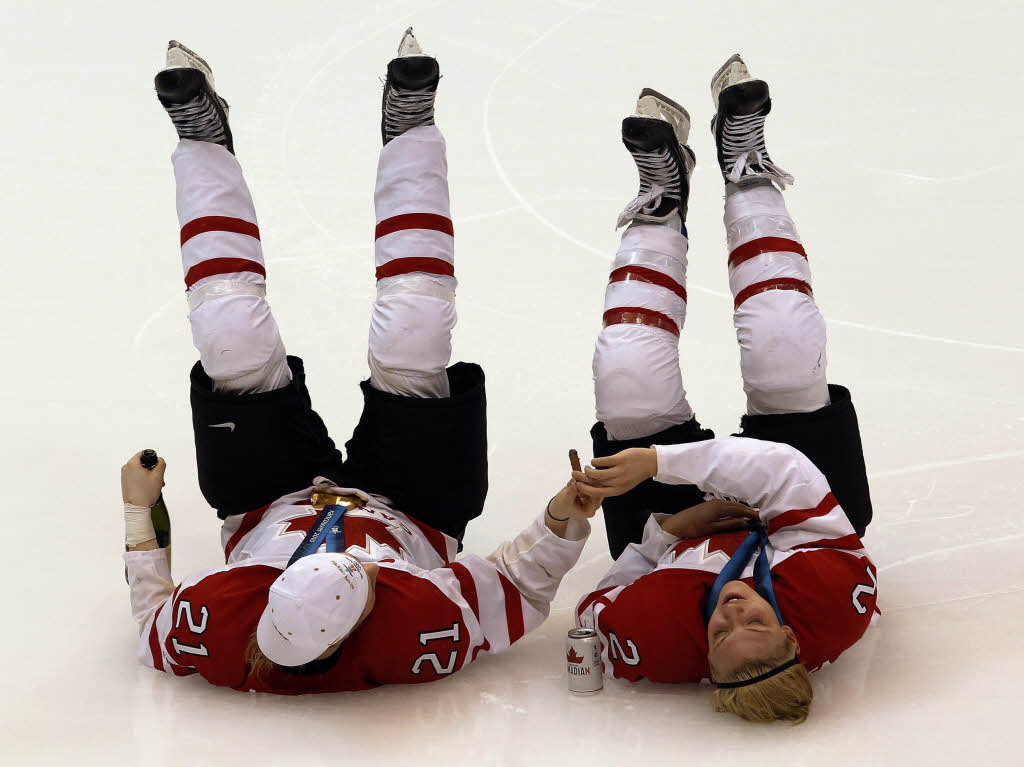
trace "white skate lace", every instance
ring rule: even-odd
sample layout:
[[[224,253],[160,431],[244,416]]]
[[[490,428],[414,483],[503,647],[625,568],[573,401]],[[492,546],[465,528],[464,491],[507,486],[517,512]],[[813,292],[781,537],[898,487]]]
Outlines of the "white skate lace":
[[[434,124],[434,102],[436,89],[407,90],[386,86],[386,94],[383,112],[386,137],[388,142],[412,128]]]
[[[758,175],[771,177],[784,189],[787,184],[793,184],[795,178],[772,161],[765,146],[764,125],[767,113],[756,113],[750,115],[726,116],[722,134],[722,150],[726,171],[726,178],[733,183],[738,183],[745,176]]]
[[[205,90],[204,91],[186,104],[176,105],[165,105],[165,109],[170,117],[179,137],[185,139],[210,142],[226,146],[226,124],[219,115],[213,101]],[[228,104],[217,96],[226,116],[228,109]]]
[[[638,196],[625,207],[617,219],[616,228],[620,228],[638,215],[652,215],[660,206],[664,197],[679,201],[681,194],[681,171],[668,149],[664,146],[657,149],[646,151],[630,149],[640,174],[640,186]]]

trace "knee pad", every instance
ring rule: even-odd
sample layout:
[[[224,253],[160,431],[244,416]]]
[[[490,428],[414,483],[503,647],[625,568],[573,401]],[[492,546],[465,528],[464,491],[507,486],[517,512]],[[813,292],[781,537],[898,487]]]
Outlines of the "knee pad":
[[[199,352],[204,371],[216,382],[229,382],[236,379],[259,379],[287,368],[285,348],[268,303],[260,290],[209,292],[198,300],[190,296],[190,318],[195,346]]]
[[[597,419],[620,439],[638,429],[645,433],[653,433],[668,425],[681,422],[692,415],[686,400],[679,367],[677,338],[660,329],[631,325],[613,325],[603,329],[596,344],[593,365]]]
[[[446,298],[422,293],[398,292],[378,296],[372,308],[369,338],[369,354],[381,370],[414,376],[434,376],[445,372],[451,357],[451,332],[457,320],[454,304]]]
[[[747,393],[777,394],[786,393],[799,397],[800,392],[826,391],[826,334],[824,320],[812,299],[798,291],[768,291],[745,302],[736,312],[735,321],[741,356],[741,371]]]

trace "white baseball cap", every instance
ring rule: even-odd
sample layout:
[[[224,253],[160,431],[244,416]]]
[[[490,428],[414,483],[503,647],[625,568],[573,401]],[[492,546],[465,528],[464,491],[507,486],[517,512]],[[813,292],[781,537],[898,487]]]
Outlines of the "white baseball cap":
[[[356,624],[368,601],[370,588],[369,579],[361,563],[352,556],[342,553],[318,553],[304,557],[283,572],[270,587],[268,604],[260,619],[257,630],[257,642],[263,654],[274,663],[284,666],[298,666],[318,658],[333,644],[348,634]]]

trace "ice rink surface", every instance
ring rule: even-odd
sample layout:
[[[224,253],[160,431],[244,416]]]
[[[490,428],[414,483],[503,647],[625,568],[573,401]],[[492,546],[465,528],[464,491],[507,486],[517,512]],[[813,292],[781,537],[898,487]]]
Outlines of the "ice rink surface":
[[[4,509],[2,764],[602,764],[780,762],[791,764],[1018,764],[1024,669],[1024,342],[1019,309],[1022,117],[1018,3],[606,2],[11,3],[0,26],[4,243],[2,496]],[[218,523],[197,489],[186,383],[195,355],[185,315],[170,162],[175,135],[151,88],[169,37],[180,39],[209,59],[231,110],[236,149],[256,201],[269,275],[269,294],[289,351],[305,358],[315,406],[342,442],[358,418],[372,280],[372,188],[379,143],[380,75],[409,24],[443,68],[436,117],[447,137],[460,284],[456,358],[482,362],[488,374],[492,475],[487,511],[470,526],[465,547],[482,555],[526,525],[565,479],[568,447],[589,458],[593,402],[590,366],[619,209],[636,194],[635,170],[619,139],[619,124],[645,85],[665,92],[689,108],[697,163],[690,201],[689,313],[682,343],[684,380],[699,418],[723,434],[736,429],[743,403],[727,285],[719,176],[710,132],[710,76],[736,50],[773,89],[767,141],[774,158],[798,179],[786,198],[811,259],[816,297],[829,323],[830,380],[851,387],[860,417],[876,515],[865,540],[879,569],[881,620],[856,647],[816,675],[813,714],[800,728],[754,726],[711,711],[708,688],[607,683],[601,695],[576,699],[566,692],[563,643],[574,603],[611,565],[600,521],[545,624],[502,656],[485,658],[443,683],[348,694],[278,698],[214,688],[200,678],[172,679],[139,665],[123,572],[119,465],[149,445],[167,458],[176,578],[219,562]]]

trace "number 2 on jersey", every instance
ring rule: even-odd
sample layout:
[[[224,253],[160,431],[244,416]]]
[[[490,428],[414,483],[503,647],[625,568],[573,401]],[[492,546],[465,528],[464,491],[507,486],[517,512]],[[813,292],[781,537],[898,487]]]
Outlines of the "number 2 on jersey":
[[[179,629],[183,615],[186,619],[189,631],[195,635],[200,635],[206,632],[209,615],[207,605],[202,605],[200,609],[201,620],[197,623],[192,614],[192,607],[190,601],[183,600],[178,603],[175,618],[174,628]],[[209,650],[201,641],[198,645],[192,645],[180,643],[175,636],[170,638],[175,651],[180,654],[187,654],[201,656],[209,656]]]

